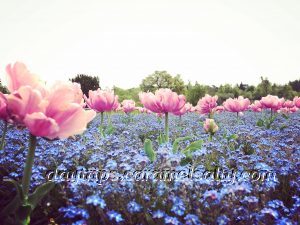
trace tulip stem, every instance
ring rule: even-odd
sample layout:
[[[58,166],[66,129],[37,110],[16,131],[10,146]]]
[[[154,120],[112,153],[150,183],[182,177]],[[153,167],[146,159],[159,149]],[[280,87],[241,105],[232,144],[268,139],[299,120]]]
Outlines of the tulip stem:
[[[103,130],[104,115],[104,112],[100,112],[100,124],[99,129],[101,136],[105,135],[103,133],[104,128]]]
[[[165,116],[165,135],[166,141],[168,144],[169,140],[169,129],[168,118],[168,114],[166,111]]]
[[[37,142],[37,139],[35,135],[30,134],[29,143],[29,148],[26,160],[25,167],[23,172],[22,185],[23,192],[25,200],[26,201],[28,197],[29,189],[30,185],[30,181],[32,173],[32,169],[34,160],[35,151]]]
[[[210,143],[212,140],[213,135],[210,133],[209,135],[209,139],[208,139]]]
[[[3,132],[1,140],[0,150],[2,150],[4,147],[5,143],[5,139],[8,127],[8,124],[5,120],[4,129],[3,127]]]

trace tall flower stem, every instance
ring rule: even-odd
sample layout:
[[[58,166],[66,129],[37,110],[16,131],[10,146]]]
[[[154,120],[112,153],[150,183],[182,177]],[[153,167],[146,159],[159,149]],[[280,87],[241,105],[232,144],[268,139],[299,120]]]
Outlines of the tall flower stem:
[[[4,148],[5,140],[6,135],[8,127],[8,123],[5,121],[4,127],[1,140],[0,149],[1,150]]]
[[[102,137],[103,135],[103,129],[104,131],[103,127],[104,117],[104,112],[100,112],[100,125],[99,130],[101,134]]]
[[[30,134],[29,143],[29,148],[26,160],[25,167],[23,172],[22,185],[23,192],[25,199],[26,201],[28,196],[29,191],[31,175],[32,175],[32,170],[34,159],[35,152],[37,141],[36,136]]]
[[[109,112],[107,113],[108,117],[108,123],[110,127],[112,125],[111,118],[111,112]]]
[[[169,126],[168,121],[169,123],[168,119],[169,121],[168,114],[166,111],[165,116],[165,136],[167,144],[169,141]]]

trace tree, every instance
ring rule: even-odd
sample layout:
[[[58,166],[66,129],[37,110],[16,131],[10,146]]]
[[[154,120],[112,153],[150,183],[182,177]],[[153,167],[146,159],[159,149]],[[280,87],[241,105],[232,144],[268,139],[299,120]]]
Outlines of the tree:
[[[96,76],[91,76],[83,74],[79,74],[74,78],[70,79],[70,81],[78,83],[81,85],[81,88],[83,92],[87,97],[88,95],[89,90],[98,90],[96,89],[100,88],[99,82],[99,78]]]
[[[254,92],[254,98],[256,99],[260,99],[260,98],[265,96],[269,94],[272,94],[272,88],[273,90],[271,82],[266,78],[261,77],[261,81],[256,88]]]
[[[4,93],[2,94],[7,94],[8,92],[7,88],[5,88],[7,87],[3,85],[1,79],[0,82],[0,92]]]
[[[292,88],[294,91],[299,92],[300,92],[300,78],[299,80],[291,81],[290,80],[289,84]]]
[[[177,76],[173,77],[166,71],[155,71],[154,73],[150,75],[143,79],[141,84],[140,85],[141,90],[145,92],[148,91],[154,92],[156,90],[162,88],[169,88],[174,91],[175,91],[179,94],[184,93],[185,87],[184,82],[181,78],[180,75],[175,75]]]
[[[187,86],[187,90],[186,95],[187,101],[194,105],[196,105],[198,103],[199,99],[203,97],[207,92],[207,86],[201,85],[196,82],[194,86],[189,83]]]

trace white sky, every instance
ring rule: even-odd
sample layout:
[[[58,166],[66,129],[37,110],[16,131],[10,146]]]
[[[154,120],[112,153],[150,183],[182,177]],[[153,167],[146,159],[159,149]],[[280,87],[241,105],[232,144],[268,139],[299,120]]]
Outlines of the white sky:
[[[0,0],[0,71],[3,76],[6,64],[17,60],[25,62],[31,71],[40,75],[46,80],[52,81],[56,79],[65,80],[79,73],[83,73],[100,76],[101,87],[114,85],[127,88],[139,85],[142,79],[156,70],[166,70],[173,75],[181,74],[185,81],[197,81],[203,84],[240,83],[258,84],[260,75],[267,76],[272,82],[283,83],[300,78],[300,1],[296,0],[234,0],[202,0],[169,0],[139,0],[135,1],[129,0],[100,0],[96,1],[88,0],[53,0],[49,1],[35,0]]]

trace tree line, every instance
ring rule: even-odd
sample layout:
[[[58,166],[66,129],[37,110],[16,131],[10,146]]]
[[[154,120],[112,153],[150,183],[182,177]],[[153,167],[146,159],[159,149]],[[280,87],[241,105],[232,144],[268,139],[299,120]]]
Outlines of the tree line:
[[[188,102],[192,103],[193,105],[197,104],[198,100],[206,94],[215,95],[219,97],[218,101],[221,103],[228,98],[233,98],[241,95],[250,99],[251,100],[257,100],[269,94],[276,95],[287,99],[291,99],[295,96],[300,96],[300,79],[291,81],[286,84],[281,85],[273,83],[267,78],[261,77],[258,86],[241,83],[235,85],[225,84],[218,86],[201,84],[197,82],[193,83],[189,82],[185,83],[179,74],[173,76],[166,71],[155,71],[154,73],[149,75],[144,78],[139,86],[134,88],[126,89],[114,86],[113,88],[115,93],[119,96],[119,101],[126,99],[132,99],[138,103],[139,101],[138,94],[141,90],[145,92],[149,91],[153,92],[160,88],[168,88],[180,94],[184,94],[186,97]],[[80,83],[83,93],[88,97],[88,91],[100,88],[99,76],[92,76],[84,74],[79,74],[69,80],[69,81]],[[7,93],[6,87],[2,85],[0,80],[0,91],[3,93]]]

